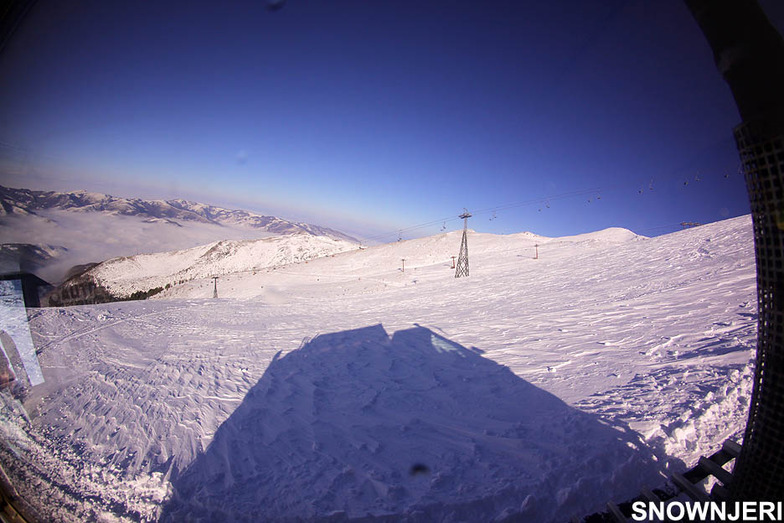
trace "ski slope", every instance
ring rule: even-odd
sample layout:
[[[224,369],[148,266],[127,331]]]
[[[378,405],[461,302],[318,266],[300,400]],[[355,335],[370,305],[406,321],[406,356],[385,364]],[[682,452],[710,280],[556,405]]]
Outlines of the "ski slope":
[[[565,238],[545,238],[528,232],[504,237],[469,232],[470,278],[455,279],[451,264],[460,244],[460,232],[352,251],[280,267],[221,277],[217,300],[207,278],[175,286],[147,301],[33,311],[30,324],[45,380],[26,395],[23,407],[4,391],[2,465],[28,498],[49,500],[39,508],[47,520],[293,520],[404,519],[411,521],[569,520],[635,496],[643,486],[660,487],[667,472],[685,469],[728,437],[741,437],[748,409],[756,334],[756,290],[751,219],[746,216],[654,238],[643,238],[621,228]]]
[[[286,235],[257,239],[219,241],[183,250],[116,258],[102,262],[88,271],[80,278],[73,281],[76,286],[83,278],[90,278],[113,295],[125,297],[137,291],[146,291],[158,287],[166,287],[195,279],[204,279],[227,274],[246,273],[303,262],[315,258],[327,256],[344,251],[357,249],[357,245],[345,240],[305,234]]]

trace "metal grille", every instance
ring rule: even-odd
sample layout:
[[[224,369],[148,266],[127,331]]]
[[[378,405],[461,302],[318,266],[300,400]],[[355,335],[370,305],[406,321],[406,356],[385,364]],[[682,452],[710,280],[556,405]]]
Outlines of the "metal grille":
[[[753,218],[757,271],[758,301],[758,344],[754,388],[742,450],[734,471],[734,477],[730,495],[735,500],[784,500],[784,134],[761,124],[745,123],[735,128],[735,136],[744,169]]]

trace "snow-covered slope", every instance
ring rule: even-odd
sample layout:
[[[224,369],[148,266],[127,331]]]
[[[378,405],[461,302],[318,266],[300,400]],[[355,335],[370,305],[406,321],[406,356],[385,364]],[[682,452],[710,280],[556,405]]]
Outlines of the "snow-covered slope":
[[[231,210],[184,200],[150,200],[119,198],[103,194],[80,191],[64,193],[0,187],[0,254],[14,262],[16,272],[20,266],[36,266],[38,275],[54,283],[60,282],[72,266],[103,261],[109,258],[190,248],[221,240],[237,240],[296,234],[320,236],[351,242],[357,241],[338,231],[324,227],[290,221],[240,210]],[[43,259],[14,251],[5,244],[29,244],[34,248],[58,249],[54,257]]]
[[[289,294],[293,297],[334,293],[338,289],[347,294],[375,292],[381,289],[404,286],[433,280],[443,282],[459,253],[462,230],[429,237],[370,247],[321,260],[315,260],[306,266],[279,267],[250,274],[236,274],[224,279],[222,296],[241,298],[265,297],[270,294]],[[522,278],[537,277],[530,272],[559,259],[565,261],[582,252],[608,248],[628,242],[634,243],[648,239],[621,228],[613,228],[571,237],[549,238],[528,232],[509,235],[494,235],[469,231],[469,258],[471,275],[487,274],[486,267],[510,269],[516,265]],[[196,281],[167,290],[158,297],[198,298],[205,297],[203,281]],[[529,264],[538,251],[542,258],[537,265]]]
[[[612,492],[622,488],[626,477],[640,475],[656,479],[645,467],[653,455],[596,420],[514,375],[509,369],[422,326],[400,331],[391,337],[378,325],[319,336],[298,350],[273,361],[239,407],[220,427],[206,452],[198,456],[174,482],[176,497],[167,505],[163,521],[203,518],[210,521],[241,519],[255,513],[260,520],[298,520],[328,515],[356,518],[370,514],[392,516],[406,514],[414,521],[485,521],[523,511],[528,519],[540,521],[552,516],[552,508],[540,504],[552,494],[551,479],[565,473],[571,476],[559,489],[560,504],[579,511],[597,491]],[[598,470],[596,455],[613,473]]]
[[[139,291],[145,292],[155,288],[163,288],[200,278],[210,278],[227,274],[250,273],[260,270],[304,262],[315,258],[333,255],[340,252],[357,249],[356,243],[319,236],[301,235],[286,235],[253,240],[226,240],[179,251],[139,255],[112,259],[99,264],[66,283],[54,292],[60,295],[67,293],[69,288],[82,285],[88,280],[115,297],[123,298]]]
[[[459,249],[459,233],[343,253],[301,264],[220,278],[219,294],[235,298],[211,299],[211,279],[172,287],[162,299],[34,311],[30,323],[46,382],[29,391],[24,401],[30,421],[7,391],[2,391],[0,463],[25,497],[39,501],[44,520],[151,520],[280,519],[344,521],[351,518],[421,521],[494,521],[509,517],[527,521],[566,521],[601,509],[608,500],[619,502],[665,482],[664,474],[693,465],[699,455],[715,451],[726,437],[741,437],[748,409],[756,331],[756,290],[751,219],[743,217],[649,239],[614,230],[570,238],[544,238],[526,233],[505,237],[469,234],[470,278],[455,279],[450,259]]]

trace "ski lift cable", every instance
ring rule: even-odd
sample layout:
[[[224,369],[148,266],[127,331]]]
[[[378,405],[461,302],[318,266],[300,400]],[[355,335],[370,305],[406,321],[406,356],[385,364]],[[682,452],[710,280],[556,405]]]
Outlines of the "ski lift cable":
[[[597,200],[601,199],[600,193],[623,186],[619,184],[610,186],[588,188],[530,199],[516,202],[489,207],[471,211],[474,216],[490,214],[496,214],[501,211],[537,204],[544,205],[549,209],[551,202],[582,196],[591,195],[596,195]],[[431,221],[384,233],[379,234],[371,237],[366,237],[366,240],[380,240],[384,238],[395,237],[401,232],[411,232],[441,223],[457,221],[459,218],[455,217],[451,217]]]
[[[365,240],[373,241],[400,235],[402,233],[408,233],[431,226],[441,224],[445,225],[446,223],[458,220],[457,217],[448,217],[440,219],[403,228],[402,228],[368,237],[364,237]]]
[[[497,215],[498,212],[531,205],[545,205],[549,209],[551,202],[575,197],[591,195],[592,199],[601,200],[601,194],[611,190],[628,188],[628,184],[614,184],[609,186],[596,187],[567,192],[489,207],[477,209],[471,211],[474,216],[484,215],[488,214]],[[399,232],[408,233],[439,224],[445,224],[460,219],[456,217],[447,217],[399,229],[393,232],[383,233],[370,237],[365,238],[368,240],[380,240],[389,237],[395,237]],[[638,183],[640,187],[647,187],[649,191],[654,191],[655,179],[651,178],[647,183]],[[640,190],[641,195],[645,190]],[[702,182],[702,176],[698,179]],[[442,225],[441,230],[446,229]]]
[[[603,192],[603,188],[596,187],[596,188],[585,189],[543,197],[501,205],[493,207],[481,209],[472,212],[472,214],[477,215],[493,213],[514,208],[537,204],[542,204],[553,201]]]
[[[584,189],[563,193],[522,201],[510,203],[482,209],[471,211],[474,216],[486,214],[492,214],[501,211],[530,205],[547,203],[549,205],[550,202],[589,194],[595,194],[602,191],[602,188],[593,187],[595,188]],[[442,224],[459,220],[459,217],[448,217],[398,229],[365,238],[365,240],[375,241],[379,241],[385,238],[398,237],[400,233],[408,233],[435,225]]]

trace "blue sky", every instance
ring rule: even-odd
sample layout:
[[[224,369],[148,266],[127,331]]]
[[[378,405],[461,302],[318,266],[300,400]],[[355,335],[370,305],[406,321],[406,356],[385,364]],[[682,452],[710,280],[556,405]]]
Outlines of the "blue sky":
[[[456,218],[465,207],[475,214],[469,226],[481,232],[510,233],[528,230],[553,237],[617,226],[650,236],[678,229],[680,221],[709,222],[750,212],[731,131],[739,119],[729,90],[716,71],[708,45],[681,0],[632,0],[527,2],[288,0],[280,10],[270,12],[264,0],[157,2],[78,0],[63,2],[40,0],[0,56],[0,178],[5,185],[52,190],[84,189],[131,197],[162,198],[181,197],[317,223],[385,241],[428,234],[463,226]],[[776,26],[784,26],[783,3],[769,0],[762,3]]]

